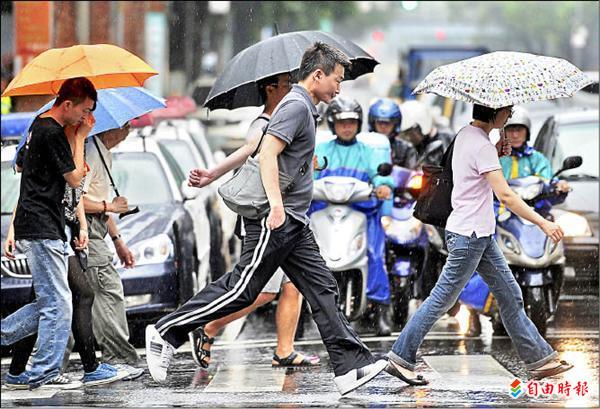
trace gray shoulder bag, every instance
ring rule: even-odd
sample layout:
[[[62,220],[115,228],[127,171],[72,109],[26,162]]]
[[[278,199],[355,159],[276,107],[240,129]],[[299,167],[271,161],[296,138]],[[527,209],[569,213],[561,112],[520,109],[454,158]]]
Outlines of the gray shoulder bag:
[[[259,162],[255,157],[261,146],[268,127],[268,123],[264,129],[258,145],[253,153],[234,175],[231,179],[219,187],[218,191],[227,206],[233,211],[241,216],[251,219],[261,219],[267,216],[270,210],[270,206],[268,200],[260,175]],[[280,170],[279,173],[279,186],[283,198],[293,189],[296,182],[300,176],[305,174],[309,167],[305,161],[294,177],[288,175]]]

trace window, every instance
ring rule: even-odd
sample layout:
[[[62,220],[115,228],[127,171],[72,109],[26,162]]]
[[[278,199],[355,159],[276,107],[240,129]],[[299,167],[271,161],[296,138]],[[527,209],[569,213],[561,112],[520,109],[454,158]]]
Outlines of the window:
[[[174,200],[165,171],[162,167],[158,158],[155,154],[148,152],[115,152],[113,156],[112,174],[116,185],[120,193],[127,198],[130,205],[138,205],[157,204],[173,202]]]

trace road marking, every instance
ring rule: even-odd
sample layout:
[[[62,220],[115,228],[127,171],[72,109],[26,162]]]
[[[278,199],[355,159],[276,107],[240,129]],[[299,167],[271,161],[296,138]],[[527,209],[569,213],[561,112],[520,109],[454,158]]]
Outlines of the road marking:
[[[438,355],[434,356],[423,356],[422,358],[429,367],[435,371],[433,376],[429,375],[430,379],[430,387],[437,389],[464,391],[470,389],[479,391],[494,392],[509,392],[510,388],[510,384],[514,381],[515,376],[496,361],[492,356],[486,355]]]
[[[561,301],[570,301],[589,300],[598,300],[598,296],[596,295],[561,295],[559,299]]]
[[[275,370],[269,365],[233,365],[223,368],[219,368],[208,386],[203,391],[203,393],[237,393],[260,392],[282,392],[286,374],[286,370]]]
[[[1,400],[3,401],[8,400],[6,401],[29,399],[27,400],[36,399],[48,399],[53,397],[60,390],[54,389],[55,390],[45,389],[39,389],[31,391],[29,390],[11,390],[5,387],[2,387],[1,392]]]
[[[240,332],[238,327],[226,338],[230,339],[234,338],[232,341],[218,341],[213,345],[212,350],[226,350],[252,348],[273,347],[277,345],[277,338],[271,338],[255,340],[235,340],[235,332]],[[582,339],[599,339],[600,335],[599,331],[589,330],[559,330],[549,329],[545,339],[569,339],[573,338]],[[461,340],[483,340],[483,338],[477,337],[466,337],[463,335],[450,332],[440,331],[431,331],[425,338],[425,340],[438,340],[442,341]],[[394,342],[400,334],[395,331],[392,335],[384,337],[370,336],[361,336],[361,340],[365,342]],[[297,341],[293,343],[298,346],[315,345],[323,344],[320,338]],[[192,351],[189,342],[187,342],[179,348],[178,352],[186,353]],[[1,365],[8,365],[11,361],[11,357],[5,357],[1,359]],[[145,348],[137,348],[136,350],[140,356],[145,356]],[[69,360],[74,360],[80,358],[78,353],[72,353]],[[508,336],[495,336],[491,339],[508,339]],[[101,353],[97,350],[96,356],[101,359]]]

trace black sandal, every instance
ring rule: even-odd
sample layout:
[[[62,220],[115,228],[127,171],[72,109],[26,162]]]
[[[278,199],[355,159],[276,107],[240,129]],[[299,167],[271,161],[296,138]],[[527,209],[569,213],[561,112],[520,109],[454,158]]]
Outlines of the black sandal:
[[[305,357],[300,362],[296,363],[293,361],[300,355],[294,350],[289,356],[284,358],[280,358],[275,352],[273,355],[273,361],[277,362],[272,364],[273,367],[288,367],[311,366],[316,366],[320,365],[320,360],[317,356],[316,359],[310,359],[310,357],[305,354],[301,354]]]
[[[533,379],[539,380],[548,377],[560,374],[569,370],[574,366],[566,361],[562,360],[556,366],[549,368],[545,369],[531,370],[529,371],[533,377]]]
[[[204,332],[203,328],[199,327],[188,334],[191,345],[191,351],[194,362],[201,367],[206,369],[209,365],[209,363],[206,359],[211,357],[211,351],[203,348],[205,344],[213,345],[215,341],[215,337],[208,337]]]
[[[416,378],[409,378],[403,375],[402,373],[396,366],[400,365],[388,359],[388,364],[384,371],[388,372],[391,375],[396,377],[400,379],[410,385],[415,386],[423,386],[429,384],[429,381],[425,379],[422,375],[417,375]]]

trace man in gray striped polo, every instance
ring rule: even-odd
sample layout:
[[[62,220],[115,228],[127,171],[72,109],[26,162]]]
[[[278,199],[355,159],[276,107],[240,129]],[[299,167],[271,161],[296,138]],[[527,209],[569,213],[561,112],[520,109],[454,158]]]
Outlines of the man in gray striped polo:
[[[347,57],[338,50],[324,43],[316,43],[304,52],[299,72],[299,81],[283,99],[273,113],[260,153],[260,170],[262,182],[270,204],[270,214],[262,220],[244,219],[246,234],[241,258],[234,270],[206,287],[177,310],[146,328],[146,353],[149,371],[156,381],[164,383],[174,350],[185,343],[191,330],[246,307],[252,303],[280,265],[309,303],[333,367],[336,385],[343,396],[370,380],[387,366],[386,360],[376,360],[337,307],[338,291],[337,282],[323,260],[306,216],[312,197],[312,160],[314,155],[317,111],[315,105],[321,101],[328,103],[338,94],[345,69],[349,64]],[[278,179],[279,169],[296,178],[294,188],[282,198]]]

